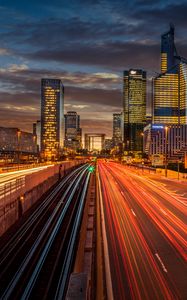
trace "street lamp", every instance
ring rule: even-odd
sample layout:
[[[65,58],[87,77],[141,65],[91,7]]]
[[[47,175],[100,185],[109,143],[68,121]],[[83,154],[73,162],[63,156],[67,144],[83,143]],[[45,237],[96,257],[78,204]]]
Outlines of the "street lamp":
[[[18,152],[18,169],[19,171],[20,157],[20,142],[21,132],[19,128],[17,131],[17,135],[18,149],[17,148]]]
[[[144,134],[145,133],[141,132],[142,140],[142,148],[141,146],[142,154],[142,158],[143,160],[144,147]]]
[[[37,151],[38,153],[37,148],[37,136],[35,135],[33,135],[33,147],[32,151],[34,156],[34,164],[35,162],[35,155],[39,156],[38,155]]]
[[[168,128],[169,127],[165,126],[165,177],[167,177],[167,162],[168,148]]]

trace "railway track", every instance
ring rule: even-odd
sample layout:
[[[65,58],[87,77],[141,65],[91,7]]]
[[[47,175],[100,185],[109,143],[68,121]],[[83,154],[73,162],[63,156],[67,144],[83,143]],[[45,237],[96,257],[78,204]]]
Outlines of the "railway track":
[[[50,194],[31,215],[25,223],[10,240],[0,251],[0,279],[1,283],[0,292],[0,299],[64,299],[68,280],[74,258],[79,230],[81,222],[86,192],[88,187],[90,174],[88,170],[89,165],[85,165],[75,170],[64,179]]]

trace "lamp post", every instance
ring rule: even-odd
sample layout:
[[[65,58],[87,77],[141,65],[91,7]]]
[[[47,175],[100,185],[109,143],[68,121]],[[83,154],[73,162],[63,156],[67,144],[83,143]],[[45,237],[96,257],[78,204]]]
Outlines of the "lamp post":
[[[165,177],[167,177],[167,162],[168,148],[168,128],[169,127],[165,126]]]
[[[17,134],[18,148],[18,169],[19,171],[20,157],[20,141],[21,133],[20,129],[17,130]]]
[[[142,153],[142,158],[143,160],[144,147],[144,134],[145,133],[141,132],[142,142],[142,149],[141,147]]]
[[[34,164],[35,162],[35,153],[37,156],[37,136],[35,135],[33,135],[33,150],[34,160]]]

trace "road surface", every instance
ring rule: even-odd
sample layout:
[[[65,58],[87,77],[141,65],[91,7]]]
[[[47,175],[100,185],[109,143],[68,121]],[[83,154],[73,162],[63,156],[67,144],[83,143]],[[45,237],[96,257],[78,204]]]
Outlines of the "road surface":
[[[102,195],[101,200],[103,205],[108,251],[113,296],[114,299],[140,299],[167,300],[187,299],[187,272],[186,263],[187,259],[186,246],[186,230],[187,200],[184,192],[187,188],[181,183],[177,183],[177,191],[175,191],[175,182],[164,181],[155,176],[156,180],[142,174],[137,174],[131,169],[112,162],[108,163],[100,161],[98,164],[98,168],[100,179],[100,191]],[[112,299],[112,295],[107,296]]]

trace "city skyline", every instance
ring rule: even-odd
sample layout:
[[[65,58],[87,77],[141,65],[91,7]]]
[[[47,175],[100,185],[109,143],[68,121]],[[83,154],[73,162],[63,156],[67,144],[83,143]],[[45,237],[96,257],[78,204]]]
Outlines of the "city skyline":
[[[39,119],[40,113],[40,78],[60,78],[65,86],[65,111],[74,110],[81,115],[81,126],[84,132],[90,132],[90,123],[94,132],[103,132],[108,136],[112,136],[112,113],[122,111],[122,94],[123,70],[130,68],[141,68],[148,72],[148,77],[154,75],[153,71],[158,71],[160,67],[160,35],[168,30],[169,23],[173,22],[176,28],[175,43],[181,56],[187,57],[185,31],[186,20],[184,16],[187,9],[187,5],[184,0],[179,2],[169,1],[162,1],[155,4],[144,1],[131,1],[131,4],[118,1],[114,4],[110,1],[71,1],[68,5],[60,1],[46,2],[41,1],[23,5],[23,0],[13,6],[11,1],[1,1],[1,26],[0,35],[1,39],[0,56],[1,66],[0,70],[1,82],[0,94],[1,126],[18,127],[32,131],[32,123]],[[11,19],[6,16],[11,14]]]

